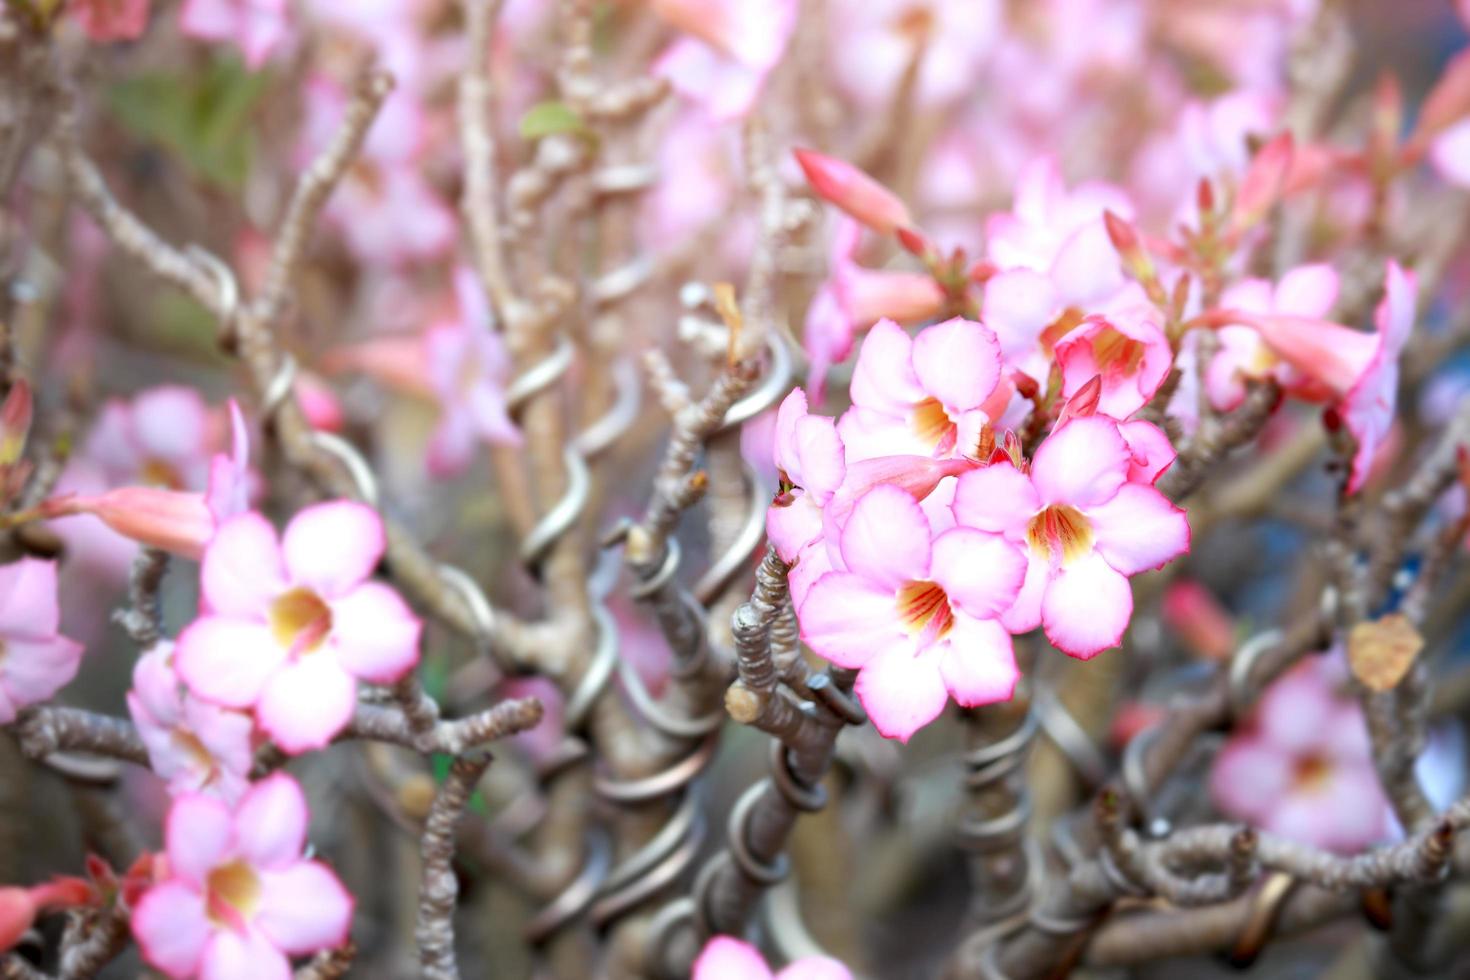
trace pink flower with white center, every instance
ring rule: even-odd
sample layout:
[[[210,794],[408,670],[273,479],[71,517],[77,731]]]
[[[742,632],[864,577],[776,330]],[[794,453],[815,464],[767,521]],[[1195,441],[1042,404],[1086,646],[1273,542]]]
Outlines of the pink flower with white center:
[[[440,421],[430,441],[428,463],[431,473],[445,475],[461,472],[472,462],[476,446],[481,441],[495,445],[520,446],[522,437],[509,415],[504,392],[512,373],[511,357],[500,334],[494,330],[491,315],[472,272],[463,266],[456,269],[454,280],[460,313],[457,320],[440,322],[430,327],[424,338],[429,377],[441,408]]]
[[[971,93],[1003,27],[1004,5],[997,0],[840,0],[829,7],[830,39],[829,64],[834,77],[845,92],[866,109],[877,109],[887,104],[916,52],[922,49],[916,93],[920,104],[930,107]]]
[[[349,723],[356,706],[357,681],[393,684],[416,665],[422,623],[392,588],[369,579],[385,548],[383,523],[373,508],[351,501],[334,501],[311,506],[296,514],[280,538],[265,517],[253,512],[234,517],[221,527],[204,553],[201,572],[202,613],[177,639],[176,670],[194,695],[224,707],[254,710],[256,721],[285,752],[296,753],[324,746]]]
[[[75,18],[92,41],[101,43],[135,39],[142,35],[147,25],[150,0],[74,0],[68,7],[68,13]]]
[[[303,858],[309,815],[304,794],[294,778],[278,772],[252,786],[233,808],[214,798],[190,794],[175,799],[164,827],[169,878],[147,890],[133,911],[131,925],[145,961],[175,980],[198,976],[215,980],[285,980],[292,975],[289,958],[339,946],[347,940],[355,901],[326,864]]]
[[[208,404],[194,388],[167,384],[138,393],[129,401],[109,399],[83,446],[82,458],[99,465],[107,485],[137,484],[176,490],[202,490],[207,482],[211,454],[217,440]]]
[[[180,29],[187,36],[206,41],[232,41],[240,48],[246,64],[252,71],[259,68],[285,36],[288,29],[285,0],[186,0],[180,14]]]
[[[241,797],[248,787],[253,757],[253,721],[248,714],[204,702],[182,689],[172,663],[173,643],[163,641],[140,657],[133,671],[133,686],[126,696],[130,714],[149,753],[151,768],[167,782],[170,794],[199,793],[215,796],[230,804]]]
[[[780,405],[776,421],[774,457],[782,488],[767,512],[767,534],[782,560],[790,564],[797,561],[802,551],[821,535],[824,509],[842,484],[846,471],[844,448],[833,419],[809,414],[806,394],[799,388],[792,390]]]
[[[1301,665],[1272,684],[1261,699],[1249,726],[1232,737],[1216,758],[1210,777],[1210,793],[1222,811],[1270,832],[1332,851],[1354,852],[1387,836],[1390,812],[1373,765],[1365,723],[1357,702],[1337,692],[1346,677],[1341,663],[1322,657]]]
[[[996,618],[1013,603],[1024,577],[1026,562],[1019,549],[999,535],[959,526],[936,535],[919,503],[900,487],[879,484],[858,498],[837,540],[843,568],[824,574],[811,588],[798,611],[802,637],[815,652],[837,665],[860,670],[854,691],[883,735],[904,741],[940,714],[951,695],[961,705],[972,706],[1010,699],[1019,676],[1009,634]]]
[[[1002,462],[960,476],[953,506],[958,525],[1001,534],[1025,550],[1029,559],[1025,582],[1013,606],[1002,616],[1005,627],[1018,634],[1042,625],[1050,642],[1071,656],[1087,659],[1119,643],[1132,615],[1132,598],[1128,577],[1149,569],[1156,569],[1189,550],[1189,528],[1184,514],[1148,483],[1129,480],[1134,457],[1115,420],[1097,416],[1070,419],[1037,447],[1028,474]]]
[[[808,386],[815,398],[821,398],[826,374],[831,365],[844,361],[850,355],[856,334],[884,317],[908,326],[933,318],[944,309],[947,299],[944,291],[929,274],[911,271],[867,269],[854,261],[862,230],[855,220],[844,217],[836,229],[829,261],[829,278],[819,289],[808,308],[802,342],[810,364]]]
[[[0,725],[14,722],[18,709],[47,700],[74,678],[78,670],[83,649],[82,645],[58,633],[59,615],[55,562],[24,558],[17,562],[0,566]]]
[[[1128,447],[1130,454],[1128,482],[1155,484],[1178,456],[1165,431],[1143,419],[1118,423],[1118,430]],[[1069,418],[1090,417],[1099,413],[1099,404],[1102,386],[1100,376],[1095,376],[1064,403],[1054,427],[1059,429]]]
[[[1168,375],[1173,361],[1173,354],[1167,337],[1159,324],[1158,311],[1148,302],[1125,304],[1111,313],[1090,315],[1055,344],[1055,359],[1062,372],[1062,395],[1068,398],[1094,378],[1101,378],[1101,390],[1097,411],[1117,419],[1126,419],[1149,401]]]
[[[1303,397],[1321,396],[1312,383],[1274,353],[1258,331],[1249,326],[1231,325],[1217,329],[1220,349],[1206,371],[1205,383],[1212,405],[1219,411],[1230,411],[1237,407],[1246,395],[1246,381],[1273,378],[1287,390],[1294,391]],[[1277,314],[1316,319],[1325,317],[1336,301],[1339,284],[1336,271],[1324,263],[1298,266],[1289,271],[1273,286],[1268,280],[1255,278],[1243,280],[1224,292],[1220,301],[1220,307],[1256,314]]]
[[[947,459],[974,453],[983,426],[1002,415],[1013,391],[1002,379],[1001,349],[995,335],[988,327],[973,321],[957,318],[924,329],[911,339],[893,320],[881,320],[872,328],[860,351],[851,386],[852,407],[838,422],[849,462],[893,455],[916,455]]]
[[[1338,410],[1357,443],[1347,488],[1348,493],[1357,492],[1367,480],[1377,452],[1386,442],[1395,415],[1399,377],[1399,358],[1413,328],[1417,301],[1417,277],[1391,260],[1387,264],[1385,295],[1374,313],[1379,345],[1363,374],[1348,392]]]
[[[757,949],[750,944],[730,936],[718,935],[708,941],[693,965],[691,980],[851,980],[852,974],[838,961],[829,957],[817,956],[803,957],[793,962],[777,973],[772,972]]]
[[[653,67],[654,74],[665,77],[682,96],[705,107],[712,117],[722,121],[741,117],[748,112],[761,91],[767,75],[779,63],[796,24],[797,0],[653,0],[652,9],[663,19],[694,37],[677,40],[658,58]]]

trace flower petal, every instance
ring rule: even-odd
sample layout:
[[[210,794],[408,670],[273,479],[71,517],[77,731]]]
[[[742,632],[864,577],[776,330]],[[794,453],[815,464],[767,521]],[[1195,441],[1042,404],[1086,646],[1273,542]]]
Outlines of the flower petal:
[[[1161,567],[1190,549],[1190,530],[1185,513],[1151,486],[1134,483],[1124,484],[1112,499],[1103,504],[1087,509],[1086,516],[1094,532],[1096,549],[1114,569],[1126,576]]]
[[[1130,620],[1133,606],[1128,579],[1113,569],[1098,553],[1094,552],[1062,567],[1048,585],[1042,600],[1042,623],[1048,639],[1060,650],[1078,659],[1089,659],[1104,650],[1118,645]]]
[[[1005,535],[1013,540],[1020,540],[1024,535],[1027,524],[1041,508],[1041,503],[1031,480],[1008,463],[1000,463],[962,474],[958,479],[953,508],[958,525]]]
[[[223,928],[215,932],[204,950],[199,976],[200,980],[290,980],[291,970],[288,958],[255,929],[249,929],[242,932]]]
[[[907,333],[892,320],[884,319],[873,326],[862,344],[850,387],[851,400],[854,406],[867,408],[889,415],[899,415],[907,412],[909,407],[923,400],[925,395],[911,364],[912,342]]]
[[[1011,635],[997,622],[990,619],[977,619],[958,613],[939,663],[940,674],[948,691],[959,704],[969,707],[1009,700],[1013,695],[1020,676],[1014,657]]]
[[[26,557],[16,562],[0,566],[0,637],[18,637],[41,638],[54,634],[59,625],[59,617],[56,562]]]
[[[279,747],[291,755],[327,745],[350,722],[356,703],[356,682],[329,651],[318,651],[286,666],[274,674],[263,690],[257,708],[257,717],[262,727]]]
[[[948,692],[939,668],[940,654],[936,648],[918,656],[907,650],[894,648],[882,652],[870,659],[858,675],[854,690],[878,731],[886,737],[906,742],[915,732],[935,719],[943,710],[948,700]]]
[[[998,340],[990,329],[976,322],[958,317],[922,330],[913,340],[912,353],[913,370],[923,388],[948,408],[961,412],[976,408],[990,396],[999,380],[1001,371],[1001,353]]]
[[[180,677],[193,693],[206,700],[230,707],[247,708],[257,701],[269,677],[281,667],[287,655],[263,622],[219,616],[205,616],[190,624],[178,637],[175,654],[175,665]]]
[[[1336,301],[1339,288],[1339,279],[1333,267],[1324,263],[1313,263],[1293,268],[1282,277],[1276,287],[1274,307],[1276,311],[1305,317],[1318,318],[1325,317]]]
[[[261,902],[254,922],[276,947],[289,954],[299,955],[342,945],[348,937],[354,906],[354,900],[337,877],[326,865],[315,861],[303,861],[281,869],[261,872]]]
[[[691,980],[766,980],[772,976],[760,953],[750,944],[730,936],[721,935],[710,938],[693,965]]]
[[[891,589],[857,574],[842,572],[829,572],[811,586],[799,610],[799,621],[803,640],[820,656],[839,666],[859,668],[883,650],[911,648],[898,618],[895,593]]]
[[[1211,794],[1217,806],[1225,813],[1236,818],[1259,822],[1279,803],[1291,783],[1292,757],[1254,736],[1238,736],[1224,746],[1216,758],[1209,780]]]
[[[236,842],[242,856],[252,864],[262,868],[287,866],[299,860],[304,847],[309,816],[304,794],[295,779],[284,773],[277,773],[254,784],[248,793],[240,800],[235,812]]]
[[[1131,455],[1115,421],[1100,417],[1074,418],[1051,435],[1036,449],[1032,465],[1032,480],[1042,504],[1067,504],[1085,509],[1110,499],[1126,481]]]
[[[221,862],[228,853],[233,843],[233,823],[228,808],[219,800],[199,795],[177,797],[170,809],[165,823],[165,845],[171,873],[186,883],[201,889],[211,869]]]
[[[203,557],[201,572],[201,588],[205,604],[212,611],[226,615],[264,617],[270,602],[286,587],[285,567],[274,527],[259,513],[248,512],[229,519],[218,528]]]
[[[37,703],[49,699],[77,675],[83,649],[81,645],[65,637],[57,637],[40,640],[0,638],[0,683],[10,700],[18,706]]]
[[[842,964],[833,958],[822,956],[809,956],[795,960],[776,975],[776,980],[852,980],[852,973]]]
[[[184,978],[195,974],[211,930],[202,893],[176,881],[168,881],[149,889],[138,903],[131,916],[131,927],[144,959],[151,965],[173,978]]]
[[[283,538],[283,550],[286,566],[294,583],[307,585],[328,600],[340,595],[368,578],[382,556],[386,542],[382,520],[371,507],[355,501],[337,500],[314,505],[299,512],[288,525]]]
[[[331,603],[333,622],[331,640],[341,664],[352,675],[374,683],[393,684],[417,664],[419,659],[419,642],[423,625],[395,590],[380,582],[367,582]]]
[[[1027,560],[1019,548],[999,535],[957,526],[934,540],[930,578],[944,588],[950,603],[977,619],[992,618],[1009,608],[1017,597],[1025,576]]]
[[[901,488],[881,483],[869,490],[856,501],[840,536],[840,553],[848,569],[876,583],[896,588],[908,581],[927,579],[930,569],[931,529],[918,502]]]

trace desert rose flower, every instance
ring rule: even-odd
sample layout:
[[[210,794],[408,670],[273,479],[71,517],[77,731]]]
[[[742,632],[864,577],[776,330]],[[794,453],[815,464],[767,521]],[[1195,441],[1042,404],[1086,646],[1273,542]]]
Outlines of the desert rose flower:
[[[17,562],[0,566],[0,725],[12,723],[19,709],[48,699],[76,676],[83,647],[58,633],[59,615],[55,562],[24,558]]]
[[[652,0],[653,11],[678,29],[693,36],[677,40],[656,60],[653,73],[666,78],[680,95],[702,106],[717,120],[737,119],[748,112],[758,96],[770,71],[779,63],[796,24],[797,0]]]
[[[1336,693],[1346,674],[1340,663],[1325,657],[1306,662],[1275,682],[1261,699],[1250,726],[1233,737],[1218,754],[1209,778],[1212,797],[1224,812],[1273,833],[1329,850],[1353,852],[1388,835],[1390,812],[1373,765],[1365,724],[1357,701]]]
[[[1311,382],[1278,356],[1255,329],[1239,324],[1219,328],[1220,349],[1206,370],[1205,383],[1212,405],[1219,411],[1231,411],[1245,398],[1247,380],[1273,378],[1285,388],[1308,398],[1323,394],[1312,389]],[[1223,308],[1257,314],[1277,314],[1314,319],[1324,318],[1337,299],[1339,283],[1336,272],[1326,264],[1311,264],[1297,267],[1287,272],[1274,286],[1266,279],[1246,279],[1226,290],[1219,303]]]
[[[1097,412],[1118,419],[1126,419],[1145,405],[1167,377],[1173,360],[1170,344],[1160,325],[1157,311],[1150,303],[1129,303],[1112,313],[1090,315],[1055,344],[1055,359],[1062,372],[1063,396],[1071,396],[1094,377],[1102,380]]]
[[[1189,549],[1189,528],[1184,514],[1148,483],[1129,480],[1133,454],[1114,420],[1098,416],[1072,419],[1051,434],[1036,450],[1028,473],[1002,462],[960,476],[953,505],[957,524],[1003,535],[1026,551],[1029,560],[1024,587],[1002,622],[1016,634],[1042,625],[1049,640],[1062,651],[1084,660],[1119,643],[1131,617],[1132,599],[1128,576],[1160,567]]]
[[[692,980],[851,980],[851,973],[839,962],[829,957],[815,956],[801,957],[777,973],[772,972],[757,949],[750,944],[733,937],[720,935],[711,937],[693,965]]]
[[[289,776],[279,772],[254,785],[233,809],[218,799],[187,794],[175,800],[164,828],[169,877],[146,892],[132,914],[132,928],[146,961],[172,978],[205,977],[214,980],[284,980],[291,976],[289,958],[341,945],[347,938],[353,910],[353,899],[327,865],[303,858],[309,814],[301,787]]]
[[[1349,494],[1358,491],[1368,479],[1377,452],[1387,439],[1396,410],[1399,375],[1399,358],[1413,328],[1417,299],[1417,277],[1391,260],[1387,264],[1385,294],[1375,313],[1375,323],[1379,344],[1362,375],[1348,392],[1338,409],[1343,421],[1356,440],[1356,450],[1347,487]]]
[[[778,409],[774,445],[774,457],[782,487],[767,513],[767,534],[782,560],[789,564],[797,561],[802,551],[822,534],[823,510],[841,485],[846,472],[843,443],[837,434],[834,419],[808,414],[806,394],[798,388],[789,393]]]
[[[325,745],[349,722],[356,704],[357,680],[392,684],[417,664],[421,623],[392,588],[369,579],[385,548],[383,524],[374,509],[355,502],[336,501],[310,506],[296,515],[280,538],[265,517],[253,512],[234,517],[221,527],[204,553],[201,571],[202,613],[178,638],[176,662],[179,675],[197,697],[225,707],[254,710],[256,721],[284,751],[296,753]]]
[[[904,741],[940,714],[951,695],[962,705],[973,706],[1009,699],[1018,678],[1010,636],[996,618],[1013,603],[1024,577],[1026,562],[1019,549],[999,535],[970,528],[953,528],[937,535],[914,496],[895,486],[879,484],[859,497],[839,536],[841,568],[824,574],[811,588],[798,612],[802,637],[815,652],[837,665],[860,670],[854,689],[881,734]]]
[[[128,710],[148,751],[152,769],[168,783],[170,794],[201,793],[232,803],[245,793],[253,760],[253,719],[246,713],[204,702],[183,689],[172,665],[173,643],[164,641],[140,657],[133,671],[133,685],[127,696]]]
[[[861,349],[851,385],[852,407],[837,424],[850,461],[884,456],[910,454],[943,458],[973,454],[983,425],[1001,416],[1012,391],[1002,380],[1001,350],[994,333],[982,324],[959,317],[925,329],[911,339],[894,321],[882,320],[872,328]]]

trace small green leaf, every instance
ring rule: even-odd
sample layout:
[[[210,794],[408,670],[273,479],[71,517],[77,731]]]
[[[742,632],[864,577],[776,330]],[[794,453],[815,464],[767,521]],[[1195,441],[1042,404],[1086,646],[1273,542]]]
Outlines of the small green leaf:
[[[522,139],[533,140],[560,133],[574,133],[583,130],[585,126],[584,122],[577,112],[565,103],[554,101],[548,101],[537,104],[527,111],[520,121],[519,131]]]

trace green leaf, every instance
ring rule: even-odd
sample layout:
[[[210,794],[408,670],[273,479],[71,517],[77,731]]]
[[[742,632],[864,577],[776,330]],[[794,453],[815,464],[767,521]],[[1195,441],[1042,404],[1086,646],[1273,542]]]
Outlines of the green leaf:
[[[560,133],[575,133],[584,130],[585,123],[576,111],[564,103],[553,101],[547,101],[538,104],[529,109],[520,121],[519,131],[522,139],[533,140]]]
[[[170,73],[146,73],[122,80],[107,91],[110,108],[120,124],[143,137],[157,141],[176,153],[185,165],[202,178],[231,190],[243,185],[254,154],[255,140],[249,122],[267,87],[268,76],[247,72],[236,58],[216,58],[201,72],[184,78]]]

